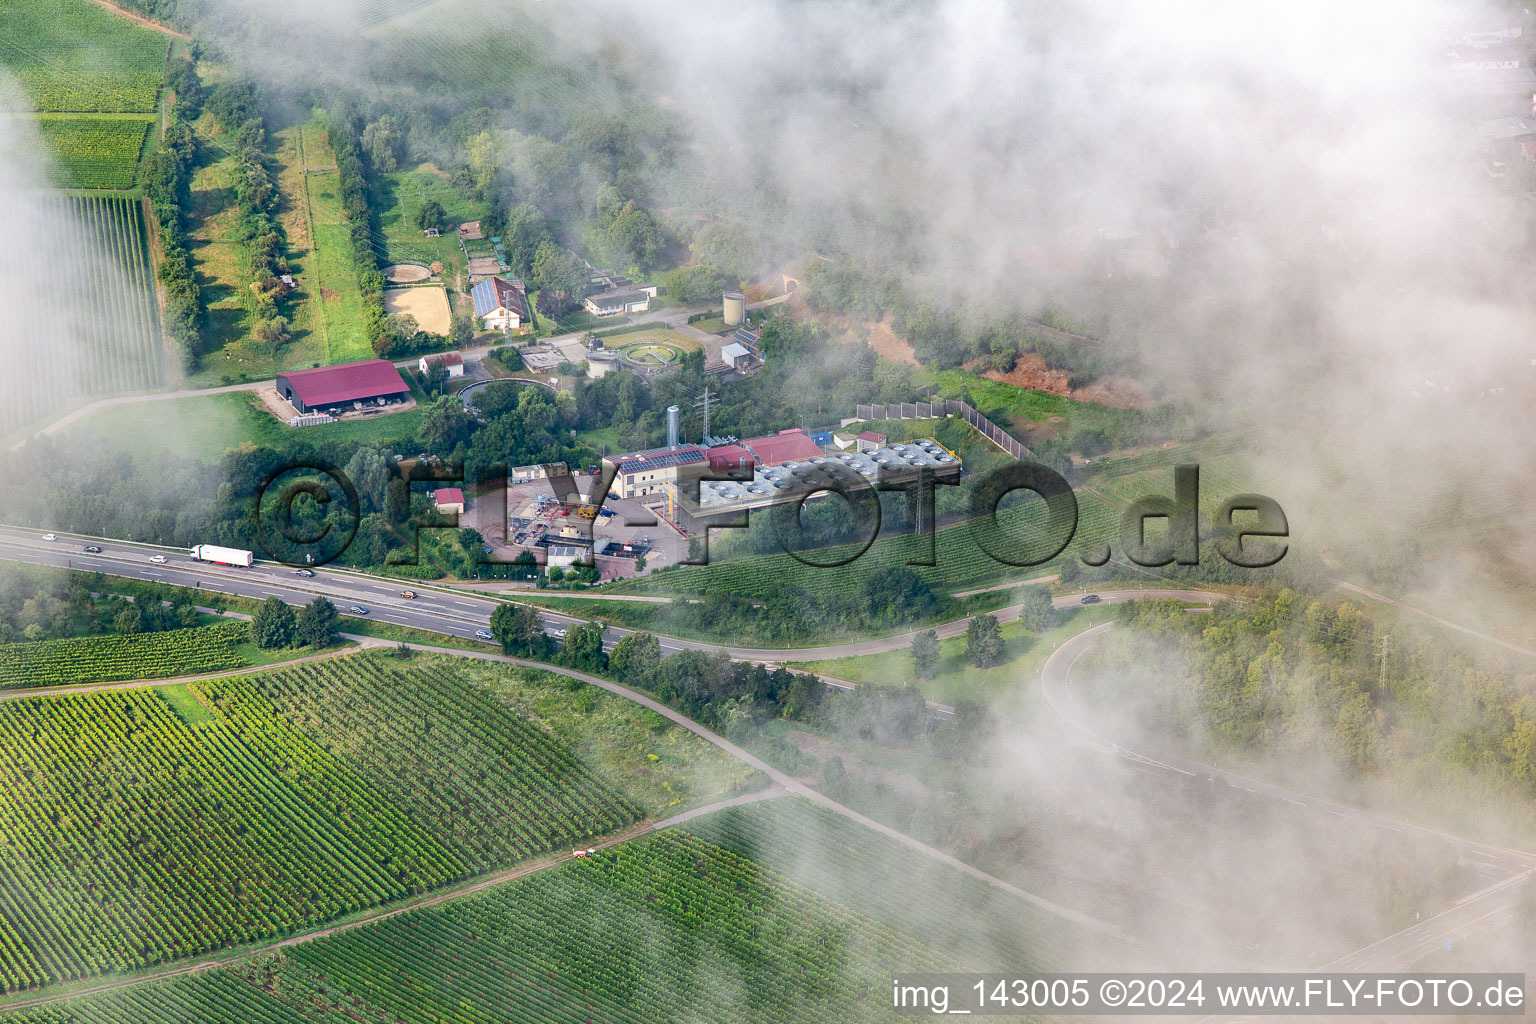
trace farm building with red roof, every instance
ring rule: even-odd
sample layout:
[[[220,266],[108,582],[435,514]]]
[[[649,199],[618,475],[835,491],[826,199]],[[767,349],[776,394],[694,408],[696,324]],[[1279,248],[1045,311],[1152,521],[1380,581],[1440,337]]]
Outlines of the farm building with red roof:
[[[409,388],[395,366],[387,360],[375,359],[346,364],[278,373],[275,382],[278,393],[290,402],[298,412],[342,412],[344,406],[356,403],[384,404],[405,401],[409,395]]]

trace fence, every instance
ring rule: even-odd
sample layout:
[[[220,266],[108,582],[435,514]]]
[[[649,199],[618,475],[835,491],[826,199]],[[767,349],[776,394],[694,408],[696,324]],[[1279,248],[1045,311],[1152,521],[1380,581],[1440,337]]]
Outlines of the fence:
[[[858,420],[904,419],[935,419],[958,413],[974,428],[1007,453],[1018,459],[1032,458],[1033,454],[1027,447],[997,426],[967,402],[956,400],[941,400],[930,402],[860,405],[855,408]]]

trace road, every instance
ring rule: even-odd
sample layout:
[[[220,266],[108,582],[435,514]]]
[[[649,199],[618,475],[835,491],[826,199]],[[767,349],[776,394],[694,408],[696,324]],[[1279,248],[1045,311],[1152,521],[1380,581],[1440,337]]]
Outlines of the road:
[[[317,570],[313,578],[296,575],[293,568],[263,561],[250,568],[233,568],[194,562],[184,550],[105,539],[60,535],[58,541],[45,541],[41,531],[0,526],[0,558],[169,584],[258,600],[276,596],[291,604],[304,604],[321,595],[330,598],[345,615],[353,606],[367,608],[370,619],[448,635],[473,642],[475,631],[488,628],[490,614],[501,602],[494,598],[406,581],[397,581],[329,567]],[[728,646],[664,636],[658,638],[664,655],[684,650],[723,651],[735,660],[780,663],[827,659],[900,650],[910,645],[917,630],[898,635],[808,648],[759,648]],[[1224,600],[1224,595],[1211,592],[1171,590],[1124,590],[1100,592],[1103,603],[1163,598],[1208,602]],[[547,632],[554,634],[586,620],[540,608]],[[935,627],[940,638],[964,635],[968,618]],[[609,649],[631,630],[609,626],[604,635],[604,649]],[[992,613],[1002,622],[1017,620],[1022,606],[1014,605]],[[1054,601],[1059,608],[1075,604],[1080,599],[1068,596]],[[99,555],[82,551],[87,543],[103,548]],[[400,596],[408,588],[421,595],[414,600]],[[149,561],[154,555],[168,559],[163,565]]]
[[[1107,623],[1087,629],[1060,646],[1044,661],[1040,681],[1047,702],[1063,721],[1154,770],[1185,777],[1205,778],[1211,785],[1223,785],[1281,800],[1306,812],[1342,818],[1390,832],[1430,837],[1453,845],[1459,853],[1507,873],[1507,878],[1462,900],[1441,913],[1322,966],[1329,971],[1402,971],[1450,940],[1458,943],[1472,935],[1515,919],[1524,882],[1536,869],[1536,853],[1499,846],[1329,800],[1200,762],[1143,742],[1114,734],[1078,703],[1070,689],[1072,667],[1113,624]]]

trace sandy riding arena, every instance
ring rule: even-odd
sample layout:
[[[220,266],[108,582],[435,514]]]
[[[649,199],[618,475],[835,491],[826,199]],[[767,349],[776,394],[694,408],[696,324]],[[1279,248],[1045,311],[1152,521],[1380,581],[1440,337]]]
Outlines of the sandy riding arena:
[[[400,264],[384,267],[383,274],[387,282],[394,284],[400,284],[413,283],[428,280],[431,275],[428,267],[412,264]]]
[[[386,290],[384,294],[386,311],[391,314],[408,314],[414,317],[422,330],[446,336],[450,328],[450,309],[446,292],[442,287],[419,287]]]

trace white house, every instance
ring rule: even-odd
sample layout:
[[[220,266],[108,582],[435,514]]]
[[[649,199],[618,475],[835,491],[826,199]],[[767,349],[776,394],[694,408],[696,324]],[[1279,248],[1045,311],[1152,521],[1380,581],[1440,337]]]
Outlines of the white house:
[[[583,302],[584,308],[594,316],[607,316],[648,311],[651,298],[655,298],[659,289],[655,285],[641,285],[614,289],[588,297]]]
[[[458,352],[443,353],[426,355],[419,360],[419,371],[422,376],[427,375],[433,366],[440,366],[446,368],[448,378],[458,378],[464,375],[465,369],[462,355]]]
[[[521,282],[498,277],[491,277],[474,286],[471,293],[476,317],[481,319],[487,329],[509,331],[519,329],[528,318],[526,293]]]

